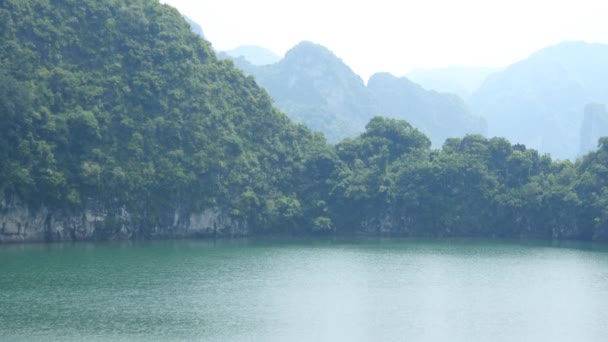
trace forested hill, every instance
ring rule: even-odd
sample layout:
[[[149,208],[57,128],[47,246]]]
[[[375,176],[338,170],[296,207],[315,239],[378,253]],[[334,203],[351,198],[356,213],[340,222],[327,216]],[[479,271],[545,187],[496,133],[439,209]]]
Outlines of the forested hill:
[[[479,236],[608,239],[608,138],[600,139],[600,149],[587,155],[576,164],[552,161],[550,157],[500,138],[487,139],[476,135],[448,139],[440,150],[432,150],[429,138],[404,121],[374,117],[360,136],[329,146],[321,135],[293,122],[272,106],[269,95],[227,61],[218,60],[208,43],[190,31],[190,26],[175,9],[152,0],[5,0],[0,3],[0,241],[40,241],[249,235],[267,233],[309,234],[346,233],[395,234],[414,236]]]
[[[314,219],[315,214],[302,207],[296,184],[307,177],[301,174],[305,162],[326,147],[323,138],[300,125],[296,125],[272,106],[266,92],[226,61],[218,60],[207,42],[190,31],[190,26],[175,9],[152,0],[8,0],[0,2],[0,187],[7,197],[16,196],[34,208],[42,206],[74,212],[90,208],[114,219],[95,233],[101,237],[112,236],[122,225],[109,223],[126,220],[120,213],[124,209],[131,214],[128,219],[136,235],[147,236],[154,233],[147,230],[174,225],[175,217],[208,208],[223,208],[232,219],[247,220],[248,225],[270,229],[289,221],[292,207]]]

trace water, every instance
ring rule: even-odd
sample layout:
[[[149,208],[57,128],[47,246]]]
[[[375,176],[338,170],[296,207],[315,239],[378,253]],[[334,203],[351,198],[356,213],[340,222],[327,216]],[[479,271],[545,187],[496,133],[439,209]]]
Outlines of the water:
[[[608,334],[608,248],[585,245],[554,246],[546,243],[471,241],[375,240],[317,241],[238,240],[234,241],[189,241],[45,245],[0,245],[0,340],[7,341],[369,341],[606,341]]]

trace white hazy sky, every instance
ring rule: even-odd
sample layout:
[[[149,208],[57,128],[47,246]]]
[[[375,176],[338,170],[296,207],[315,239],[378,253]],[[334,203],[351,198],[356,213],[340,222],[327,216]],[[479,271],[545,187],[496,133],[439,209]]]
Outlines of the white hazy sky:
[[[464,66],[505,66],[526,57],[540,48],[567,40],[584,40],[590,42],[608,43],[608,0],[402,0],[345,1],[327,0],[162,0],[200,24],[206,37],[217,50],[227,50],[242,45],[258,45],[269,49],[282,56],[289,49],[302,40],[308,40],[326,46],[365,79],[375,72],[387,71],[402,76],[411,69],[459,65]]]

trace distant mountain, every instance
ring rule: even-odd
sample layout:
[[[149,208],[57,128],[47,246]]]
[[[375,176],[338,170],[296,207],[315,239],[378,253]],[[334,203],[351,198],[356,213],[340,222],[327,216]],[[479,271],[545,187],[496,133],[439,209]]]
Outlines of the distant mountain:
[[[608,136],[608,111],[605,105],[595,104],[589,104],[585,107],[583,120],[580,133],[580,146],[579,155],[584,155],[592,151],[597,149],[599,137]]]
[[[202,29],[200,25],[188,17],[187,16],[183,16],[183,17],[190,26],[192,31],[193,32],[200,36],[202,38],[204,38],[204,34]]]
[[[589,102],[608,104],[608,45],[579,42],[568,42],[546,48],[534,54],[527,59],[510,66],[503,71],[490,76],[472,97],[470,103],[474,112],[486,118],[490,136],[504,136],[512,141],[525,144],[542,152],[548,152],[558,159],[575,158],[579,152],[580,130],[582,119],[581,111]]]
[[[589,43],[578,41],[573,42],[567,42],[546,48],[538,52],[531,57],[540,60],[553,61],[560,64],[569,74],[572,79],[577,81],[583,88],[590,101],[598,103],[608,103],[608,77],[608,44]]]
[[[287,52],[284,59],[275,64],[263,66],[255,66],[242,57],[232,59],[236,66],[256,78],[259,84],[266,88],[274,100],[276,105],[293,119],[325,134],[329,141],[335,143],[347,137],[353,137],[364,130],[366,124],[373,115],[380,115],[407,120],[430,136],[435,146],[441,146],[446,137],[459,136],[470,132],[481,133],[486,132],[482,121],[471,116],[463,101],[456,96],[429,91],[405,79],[399,79],[387,74],[376,75],[367,87],[359,76],[339,58],[325,47],[309,42],[302,42]]]
[[[231,57],[236,58],[242,57],[243,58],[250,63],[254,65],[265,65],[272,64],[276,63],[281,60],[281,57],[269,50],[265,48],[253,45],[248,45],[244,46],[240,46],[236,48],[231,50],[225,51],[225,53]]]
[[[255,66],[240,58],[235,60],[235,65],[247,73],[254,75],[259,84],[265,87],[275,101],[275,105],[286,113],[294,120],[305,124],[312,129],[323,132],[330,142],[337,142],[346,137],[352,137],[363,131],[366,123],[375,113],[374,103],[361,78],[329,50],[322,46],[309,42],[301,42],[286,53],[285,57],[279,62],[271,65],[263,66]]]
[[[456,95],[425,90],[419,85],[404,77],[399,78],[387,73],[377,73],[371,77],[368,83],[368,88],[376,100],[381,115],[393,118],[405,119],[426,134],[436,146],[441,146],[447,137],[461,137],[467,134],[476,133],[485,134],[486,128],[483,119],[472,116],[469,110],[461,98]]]
[[[424,89],[457,94],[466,101],[483,83],[488,76],[501,70],[500,68],[469,67],[459,66],[452,66],[443,68],[426,68],[415,69],[408,73],[406,77],[426,88]]]

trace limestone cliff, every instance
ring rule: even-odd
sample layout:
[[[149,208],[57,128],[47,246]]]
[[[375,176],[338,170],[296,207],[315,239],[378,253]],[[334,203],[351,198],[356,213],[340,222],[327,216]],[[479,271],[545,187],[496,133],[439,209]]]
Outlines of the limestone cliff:
[[[209,208],[199,212],[186,213],[178,208],[159,216],[156,224],[151,227],[142,225],[124,208],[109,209],[96,205],[78,211],[50,210],[46,207],[30,208],[16,197],[0,194],[0,243],[15,242],[47,242],[70,241],[114,240],[144,238],[158,239],[173,238],[220,237],[228,237],[245,236],[250,234],[249,226],[246,222],[233,219],[221,208]]]

